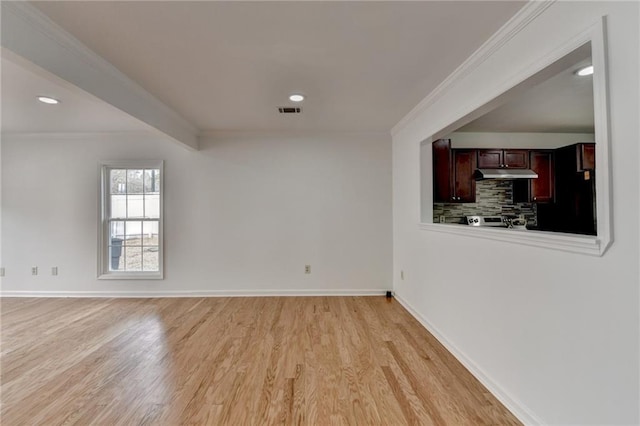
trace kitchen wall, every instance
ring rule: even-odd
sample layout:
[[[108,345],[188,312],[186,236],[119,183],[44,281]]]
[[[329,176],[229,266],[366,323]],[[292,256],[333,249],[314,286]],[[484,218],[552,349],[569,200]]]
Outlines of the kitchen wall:
[[[516,27],[507,42],[500,44],[477,66],[439,94],[430,103],[393,131],[394,292],[397,297],[527,423],[564,425],[587,424],[628,425],[640,423],[640,325],[639,171],[639,67],[640,11],[638,2],[555,2],[528,24]],[[421,204],[420,143],[497,95],[496,87],[597,22],[603,15],[607,15],[608,72],[610,119],[613,244],[602,257],[591,256],[480,238],[432,231],[420,228]],[[423,166],[430,167],[431,156],[424,156]]]
[[[451,145],[453,149],[478,149],[500,148],[523,149],[554,149],[582,142],[595,142],[595,135],[592,133],[541,133],[537,132],[533,133],[519,132],[454,132],[443,138],[451,140]]]
[[[445,223],[462,223],[466,224],[465,216],[472,215],[497,215],[501,216],[510,215],[524,215],[528,225],[537,225],[537,211],[536,204],[530,203],[513,203],[513,181],[507,180],[480,180],[476,182],[476,203],[433,203],[433,223],[440,223],[440,217],[444,215]]]
[[[2,137],[2,262],[7,274],[2,279],[2,293],[22,292],[38,294],[130,294],[134,295],[209,294],[231,294],[378,293],[391,288],[391,150],[389,134],[268,134],[231,132],[212,135],[201,140],[201,151],[189,151],[170,142],[147,135],[35,135]],[[165,279],[161,281],[97,281],[98,189],[99,161],[122,159],[165,159]],[[30,276],[31,265],[40,267],[40,275]],[[59,276],[50,276],[51,266],[59,266]],[[304,275],[304,265],[311,264],[311,275]]]

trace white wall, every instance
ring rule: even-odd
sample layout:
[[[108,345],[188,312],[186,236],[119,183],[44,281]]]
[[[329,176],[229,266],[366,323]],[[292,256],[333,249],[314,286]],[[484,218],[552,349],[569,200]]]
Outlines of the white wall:
[[[193,153],[172,143],[147,136],[5,136],[2,140],[2,243],[6,275],[2,281],[3,292],[21,291],[116,292],[250,292],[283,291],[356,292],[391,289],[391,143],[389,134],[270,135],[229,133],[210,136],[201,141],[201,150]],[[96,279],[96,256],[99,161],[122,159],[165,159],[165,279],[161,281],[108,281]],[[30,266],[40,266],[40,276],[30,276]],[[50,266],[59,266],[59,277],[50,276]],[[304,264],[311,264],[312,274],[304,275]]]
[[[427,324],[526,421],[550,424],[639,424],[639,416],[639,261],[638,142],[639,8],[637,2],[556,2],[470,73],[394,134],[393,149],[394,289],[397,295]],[[420,142],[444,128],[472,107],[490,100],[492,88],[584,30],[604,14],[608,15],[609,80],[613,198],[614,243],[602,258],[418,229],[420,214]]]

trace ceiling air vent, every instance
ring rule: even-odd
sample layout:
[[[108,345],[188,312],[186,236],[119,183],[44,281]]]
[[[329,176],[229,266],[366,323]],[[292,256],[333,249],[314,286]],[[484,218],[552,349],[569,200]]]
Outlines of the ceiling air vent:
[[[284,114],[298,114],[302,112],[302,109],[299,107],[278,107],[279,113]]]

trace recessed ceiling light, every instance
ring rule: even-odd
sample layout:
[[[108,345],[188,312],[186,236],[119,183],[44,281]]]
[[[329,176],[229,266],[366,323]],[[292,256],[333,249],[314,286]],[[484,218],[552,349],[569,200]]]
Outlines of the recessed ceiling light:
[[[51,104],[51,105],[60,103],[60,101],[54,98],[49,97],[45,96],[38,96],[37,100],[38,99],[41,102],[47,104]]]
[[[593,65],[589,65],[578,70],[576,73],[579,76],[588,76],[593,74],[594,73],[594,69]]]
[[[289,100],[293,102],[301,102],[305,99],[304,95],[300,94],[293,94],[289,96]]]

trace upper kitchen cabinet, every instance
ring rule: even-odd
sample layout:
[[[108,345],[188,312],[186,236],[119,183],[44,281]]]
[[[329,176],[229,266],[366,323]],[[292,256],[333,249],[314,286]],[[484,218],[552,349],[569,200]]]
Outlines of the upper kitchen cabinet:
[[[528,162],[531,168],[538,176],[538,178],[532,179],[519,179],[514,181],[513,186],[513,192],[514,202],[553,203],[555,198],[555,169],[554,152],[551,150],[532,150],[528,152]]]
[[[505,167],[511,168],[515,168],[524,169],[529,167],[528,154],[528,150],[503,150],[503,163]]]
[[[475,183],[474,174],[476,167],[476,150],[451,150],[451,139],[440,139],[432,143],[433,179],[433,201],[436,203],[454,203],[475,202]]]
[[[490,169],[501,168],[503,163],[502,156],[502,150],[478,150],[478,158],[477,160],[478,164],[478,168],[483,168]]]
[[[476,150],[469,150],[453,149],[453,185],[452,202],[472,203],[476,201],[476,182],[474,176],[476,168]]]
[[[485,169],[509,168],[522,169],[528,168],[529,163],[527,150],[513,150],[491,149],[484,149],[482,150],[478,150],[478,155],[477,162],[478,168]]]
[[[538,174],[538,179],[530,179],[530,201],[537,203],[548,203],[554,201],[555,185],[554,155],[553,151],[544,150],[542,151],[530,151],[530,168]]]
[[[452,201],[451,180],[452,182],[451,173],[451,139],[440,139],[432,143],[433,178],[433,201],[439,203]]]
[[[578,167],[578,171],[580,172],[588,170],[595,170],[595,143],[580,143],[576,145],[576,163]]]

